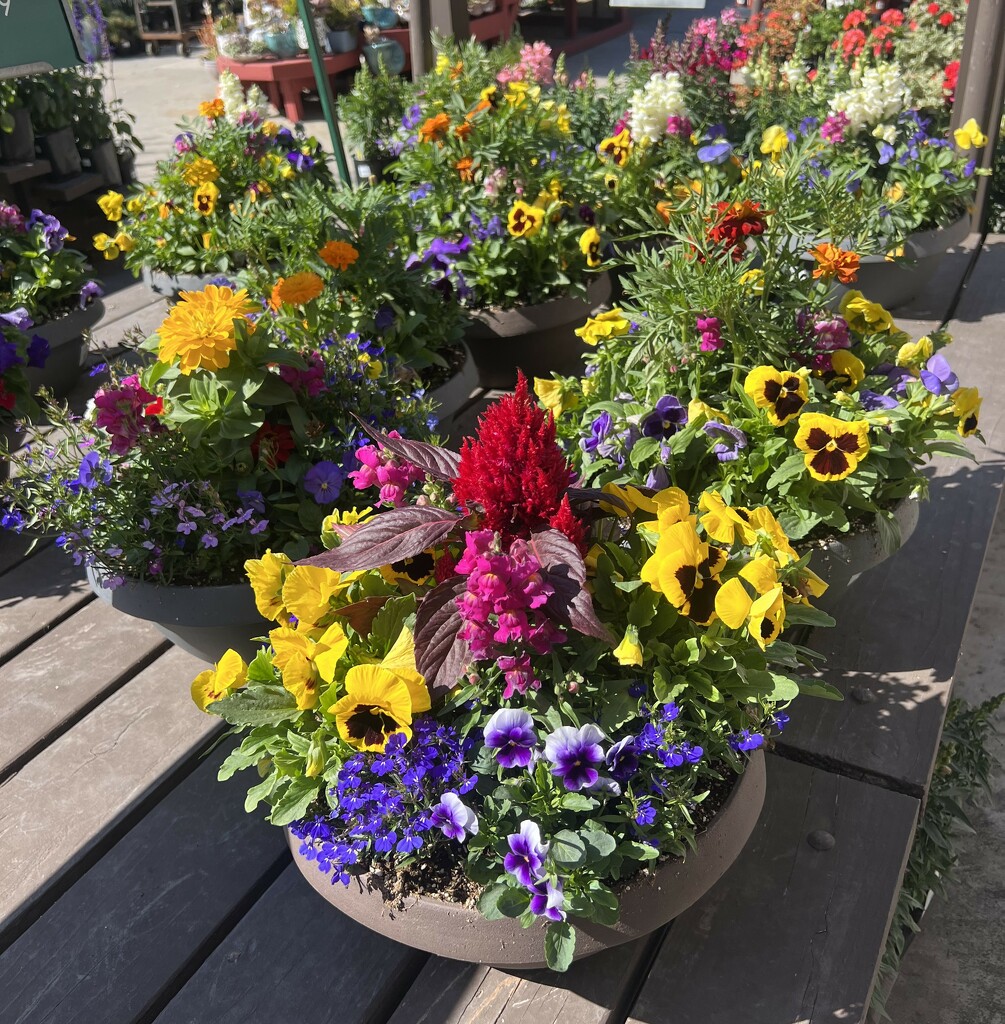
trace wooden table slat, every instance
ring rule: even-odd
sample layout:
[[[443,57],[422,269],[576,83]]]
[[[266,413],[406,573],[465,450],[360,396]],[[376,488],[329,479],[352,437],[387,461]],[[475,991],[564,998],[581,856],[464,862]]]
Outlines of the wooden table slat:
[[[630,1015],[631,1024],[709,1024],[740,1019],[746,1024],[822,1024],[831,1021],[853,1024],[864,1019],[919,809],[917,799],[769,755],[767,798],[758,826],[737,862],[708,894],[673,923]],[[823,833],[835,839],[828,849]],[[815,832],[816,848],[807,840]]]
[[[99,1020],[124,1024],[141,1018],[176,992],[179,978],[199,965],[202,947],[216,942],[289,860],[280,831],[243,810],[243,777],[219,784],[215,775],[225,753],[218,749],[162,801],[0,956],[0,1019],[11,1024],[93,1024]]]
[[[62,620],[92,599],[80,568],[60,549],[51,544],[44,547],[0,576],[0,665],[10,658],[14,652],[37,639]]]
[[[323,901],[291,864],[158,1016],[155,1024],[234,1024],[296,1022],[315,1024],[368,1024],[386,1020],[423,965],[427,956],[367,930]]]
[[[0,786],[0,946],[10,941],[50,902],[96,859],[133,815],[141,813],[148,802],[169,791],[177,780],[177,772],[220,728],[219,720],[199,712],[190,699],[189,682],[204,666],[198,659],[174,649],[145,669]]]
[[[168,648],[168,641],[148,622],[121,614],[102,601],[92,601],[53,629],[40,644],[33,645],[5,665],[3,671],[10,685],[4,687],[4,726],[0,738],[0,780],[19,767],[29,757],[65,729]]]

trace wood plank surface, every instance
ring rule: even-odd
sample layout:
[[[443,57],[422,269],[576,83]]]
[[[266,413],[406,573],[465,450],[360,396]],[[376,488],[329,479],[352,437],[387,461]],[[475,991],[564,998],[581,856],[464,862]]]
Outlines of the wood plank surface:
[[[426,955],[380,936],[349,919],[324,901],[291,864],[156,1018],[156,1024],[370,1024],[386,1020],[423,965]]]
[[[0,786],[0,947],[13,938],[28,922],[89,866],[147,804],[173,788],[176,773],[221,727],[217,719],[199,712],[190,699],[189,682],[205,666],[195,658],[173,648],[105,701]]]
[[[856,1024],[864,1019],[919,808],[917,799],[769,755],[767,797],[759,824],[737,862],[708,894],[673,923],[631,1013],[630,1024],[721,1024],[739,1020],[746,1024]]]
[[[167,1001],[210,948],[218,942],[288,862],[289,854],[279,830],[267,824],[260,814],[246,814],[243,809],[244,777],[218,783],[215,775],[226,751],[218,749],[162,801],[0,956],[0,1019],[9,1024],[92,1024],[104,1021],[124,1024],[141,1019]]]
[[[71,559],[61,550],[48,544],[0,576],[0,665],[11,658],[16,651],[31,643],[93,598],[88,588],[81,568],[74,566]]]
[[[545,971],[508,971],[431,957],[388,1024],[486,1024],[497,1021],[509,1024],[613,1024],[622,1022],[658,943],[658,936],[650,936],[575,962],[564,976]]]
[[[921,797],[927,787],[960,649],[1005,478],[1005,346],[1005,312],[1000,303],[1000,283],[1005,275],[1005,239],[985,249],[966,287],[951,331],[957,339],[945,353],[963,383],[978,385],[984,398],[980,424],[988,445],[970,442],[978,463],[937,458],[930,469],[932,501],[923,506],[916,533],[895,556],[863,576],[832,606],[838,627],[816,632],[810,644],[829,658],[823,675],[849,698],[840,703],[805,700],[797,704],[780,748],[809,763],[848,767],[844,769]]]
[[[170,643],[148,622],[118,612],[103,601],[91,601],[56,627],[42,639],[4,665],[3,699],[4,705],[3,729],[0,733],[0,780],[19,768],[29,757],[139,671],[168,649]]]

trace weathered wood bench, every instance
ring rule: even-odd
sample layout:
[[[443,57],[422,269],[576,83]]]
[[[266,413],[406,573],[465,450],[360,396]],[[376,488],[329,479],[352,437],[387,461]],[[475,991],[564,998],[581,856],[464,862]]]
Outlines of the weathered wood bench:
[[[1005,245],[986,248],[961,296],[949,357],[961,376],[980,382],[985,396],[983,427],[989,442],[973,468],[937,463],[932,469],[932,499],[909,545],[842,600],[839,631],[814,638],[830,655],[827,677],[854,694],[843,703],[800,701],[783,741],[768,757],[768,796],[760,822],[741,858],[707,896],[661,932],[575,965],[566,976],[497,970],[433,958],[370,933],[317,898],[291,863],[279,832],[242,810],[243,778],[217,784],[219,724],[191,706],[187,686],[200,664],[166,645],[150,627],[118,615],[88,594],[77,572],[50,545],[25,558],[20,548],[3,563],[8,537],[0,545],[0,681],[5,699],[0,751],[0,1017],[5,1023],[285,1024],[305,1020],[343,1024],[479,1024],[488,1020],[532,1024],[707,1024],[741,1018],[749,1024],[864,1020],[913,830],[925,793],[955,667],[1005,473],[1005,350],[997,342],[1005,315],[992,303],[1005,267]],[[940,320],[959,289],[959,267],[949,261],[931,311],[901,325],[918,335]],[[146,314],[136,293],[121,293],[122,324]]]

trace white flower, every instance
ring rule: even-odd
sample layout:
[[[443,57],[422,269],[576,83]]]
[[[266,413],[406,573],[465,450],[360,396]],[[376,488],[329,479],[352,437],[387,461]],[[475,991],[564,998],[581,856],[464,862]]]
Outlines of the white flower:
[[[851,132],[855,134],[865,127],[890,121],[910,105],[910,92],[903,80],[903,73],[896,61],[852,73],[852,87],[834,94],[830,101],[830,108],[833,113],[842,112],[849,118]]]
[[[800,85],[806,81],[806,77],[808,70],[806,66],[794,60],[790,60],[782,64],[780,68],[781,75],[785,82],[790,87],[794,87]]]
[[[666,134],[667,121],[670,116],[687,116],[681,77],[673,71],[662,74],[654,74],[642,89],[635,90],[630,99],[629,125],[633,139],[639,144],[644,139],[657,140]]]
[[[269,106],[268,101],[261,89],[256,85],[251,86],[246,95],[239,79],[230,72],[225,70],[220,77],[220,97],[224,104],[225,114],[229,120],[236,121],[241,114],[250,112],[258,114],[263,120],[267,118],[269,113]]]
[[[875,127],[872,132],[872,136],[891,145],[895,144],[897,132],[896,126],[892,124],[880,124]]]

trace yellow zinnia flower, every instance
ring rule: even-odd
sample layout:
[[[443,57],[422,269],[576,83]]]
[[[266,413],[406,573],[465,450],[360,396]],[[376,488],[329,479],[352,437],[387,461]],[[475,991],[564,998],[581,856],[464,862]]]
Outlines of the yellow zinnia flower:
[[[237,346],[234,320],[257,308],[248,299],[247,292],[242,289],[236,292],[228,287],[208,285],[202,292],[180,292],[180,300],[171,310],[158,332],[160,340],[158,357],[161,362],[169,363],[178,360],[181,373],[187,375],[200,368],[215,370],[226,368],[230,361],[230,354]]]
[[[204,117],[211,120],[219,118],[223,116],[225,112],[225,108],[222,99],[216,98],[214,100],[206,102],[199,103],[199,114]]]
[[[215,181],[219,178],[219,171],[213,160],[198,156],[183,170],[182,177],[185,183],[193,187]]]
[[[511,236],[518,237],[531,237],[539,232],[546,214],[545,210],[539,207],[529,205],[521,200],[517,200],[510,211],[508,217],[508,229]]]
[[[202,712],[207,710],[208,705],[222,699],[246,685],[248,666],[235,650],[227,650],[215,667],[201,672],[191,683],[191,696]]]
[[[206,182],[198,186],[195,191],[193,200],[195,209],[204,216],[209,216],[214,212],[220,193],[218,187],[212,182]]]
[[[628,333],[631,325],[629,320],[625,318],[620,308],[616,307],[610,310],[589,318],[583,327],[576,329],[574,333],[588,345],[595,346],[601,341],[622,336]]]
[[[275,293],[281,303],[286,303],[292,305],[303,305],[321,295],[324,287],[324,283],[319,275],[309,271],[295,274],[280,280]]]
[[[254,593],[257,610],[264,618],[275,621],[280,619],[286,612],[282,599],[283,582],[293,563],[285,553],[268,550],[258,559],[249,559],[243,564]]]
[[[869,423],[865,421],[845,421],[818,413],[806,413],[800,417],[798,429],[794,441],[797,448],[805,453],[804,458],[805,465],[813,478],[825,482],[839,481],[849,476],[868,453],[870,446],[868,438]]]
[[[97,203],[107,219],[111,222],[116,222],[120,221],[123,215],[123,195],[114,191],[108,191],[97,200]]]

